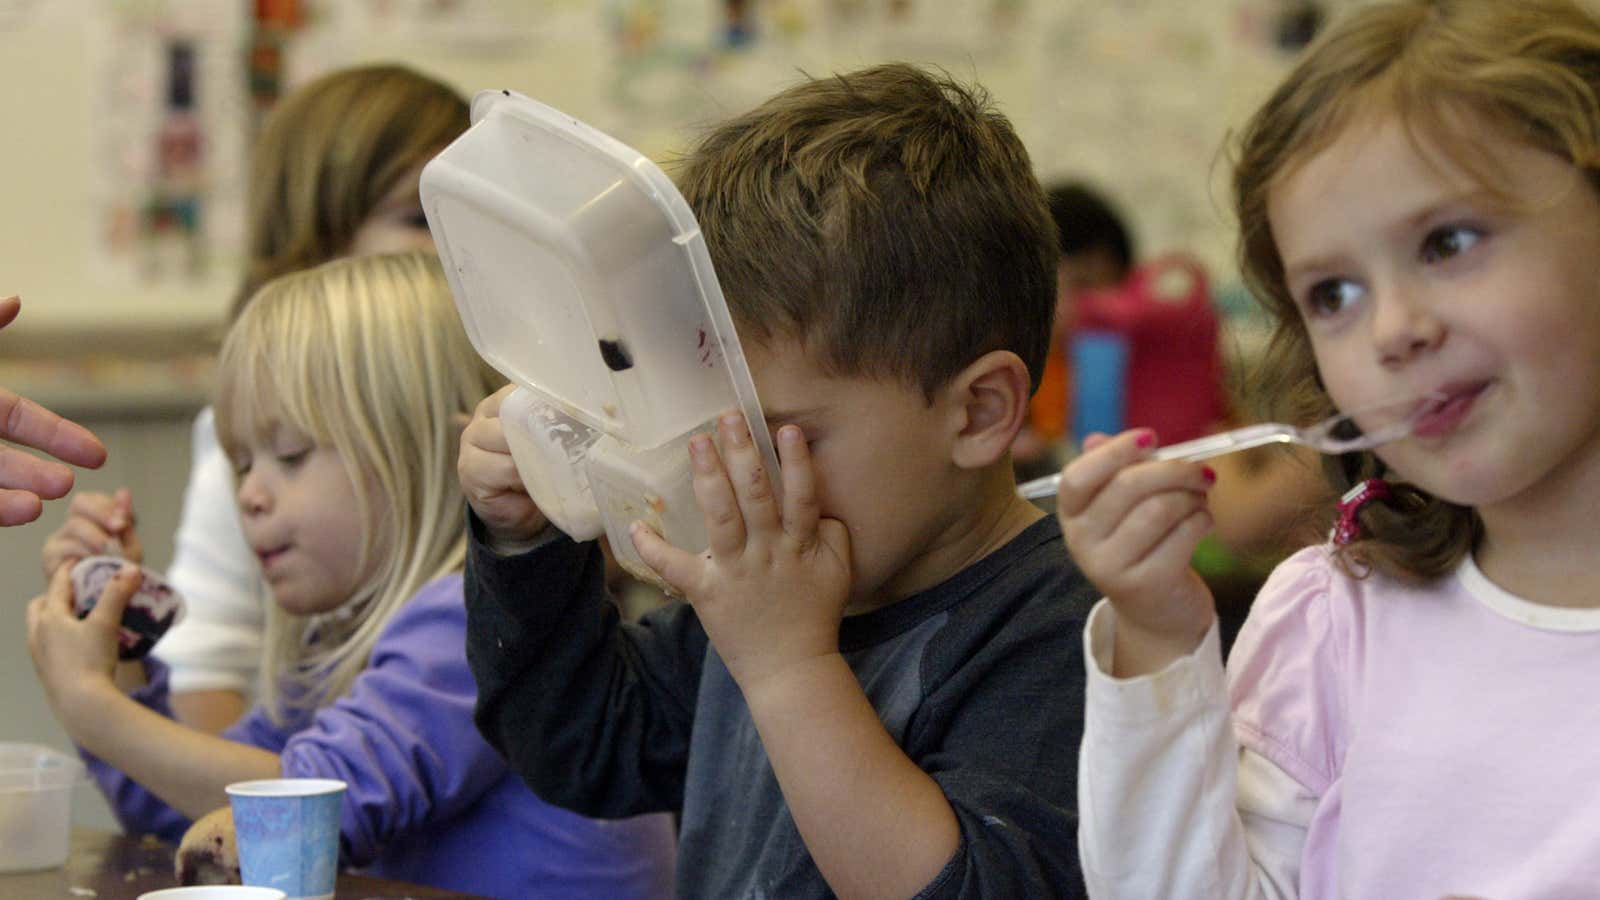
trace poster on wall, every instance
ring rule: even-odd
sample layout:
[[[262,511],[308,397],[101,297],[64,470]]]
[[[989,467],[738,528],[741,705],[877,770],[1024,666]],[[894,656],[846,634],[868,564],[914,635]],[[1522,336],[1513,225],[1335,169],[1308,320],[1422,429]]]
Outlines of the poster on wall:
[[[558,7],[576,0],[546,0],[536,3],[521,0],[323,0],[315,5],[315,22],[343,33],[347,42],[391,47],[425,45],[435,53],[504,56],[526,52],[530,41],[547,17],[558,13]]]
[[[243,171],[243,141],[249,116],[239,55],[245,23],[241,4],[227,0],[188,0],[184,2],[98,3],[88,23],[91,120],[90,175],[95,235],[93,256],[98,267],[114,278],[160,283],[203,281],[217,264],[229,265],[239,252],[243,178],[219,176]]]

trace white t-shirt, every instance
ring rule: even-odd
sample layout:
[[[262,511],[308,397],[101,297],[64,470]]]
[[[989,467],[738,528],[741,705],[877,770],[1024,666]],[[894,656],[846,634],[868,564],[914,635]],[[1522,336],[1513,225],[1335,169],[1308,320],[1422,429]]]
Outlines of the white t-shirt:
[[[259,565],[243,536],[237,512],[233,474],[216,438],[213,411],[209,406],[199,413],[193,427],[191,469],[177,534],[174,560],[166,576],[186,600],[185,617],[162,638],[152,652],[170,667],[173,692],[226,689],[242,692],[248,701],[254,695],[260,664],[266,592]]]
[[[1282,563],[1263,589],[1234,648],[1224,680],[1214,630],[1196,653],[1151,676],[1118,680],[1108,676],[1115,611],[1102,602],[1085,631],[1090,687],[1080,770],[1080,848],[1095,897],[1412,897],[1562,898],[1600,895],[1600,741],[1600,609],[1558,609],[1529,603],[1493,585],[1468,558],[1453,574],[1418,588],[1379,576],[1353,580],[1336,569],[1323,546],[1304,550]]]

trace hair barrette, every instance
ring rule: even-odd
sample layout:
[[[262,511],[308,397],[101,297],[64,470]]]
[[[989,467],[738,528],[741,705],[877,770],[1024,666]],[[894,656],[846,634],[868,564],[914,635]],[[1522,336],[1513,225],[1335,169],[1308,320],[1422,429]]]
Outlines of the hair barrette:
[[[1387,497],[1391,494],[1389,483],[1379,478],[1371,478],[1358,483],[1351,488],[1340,498],[1338,518],[1331,534],[1331,540],[1337,547],[1346,545],[1357,539],[1361,527],[1357,517],[1358,513],[1367,503]]]

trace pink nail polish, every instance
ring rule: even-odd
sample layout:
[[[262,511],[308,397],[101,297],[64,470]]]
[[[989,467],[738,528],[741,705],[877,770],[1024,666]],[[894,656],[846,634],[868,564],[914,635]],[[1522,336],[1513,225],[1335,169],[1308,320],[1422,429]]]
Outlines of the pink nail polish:
[[[1217,477],[1215,471],[1209,466],[1204,466],[1202,469],[1202,475],[1208,484],[1214,484]]]
[[[1154,432],[1147,430],[1138,435],[1135,440],[1136,446],[1147,449],[1155,445],[1156,439]]]

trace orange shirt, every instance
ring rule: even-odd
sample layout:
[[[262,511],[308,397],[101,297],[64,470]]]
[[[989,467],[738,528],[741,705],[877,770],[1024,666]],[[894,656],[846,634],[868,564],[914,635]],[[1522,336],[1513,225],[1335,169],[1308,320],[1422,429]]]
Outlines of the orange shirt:
[[[1047,357],[1039,386],[1030,400],[1028,424],[1041,437],[1051,441],[1065,438],[1069,421],[1070,387],[1070,371],[1063,345],[1055,343]]]

